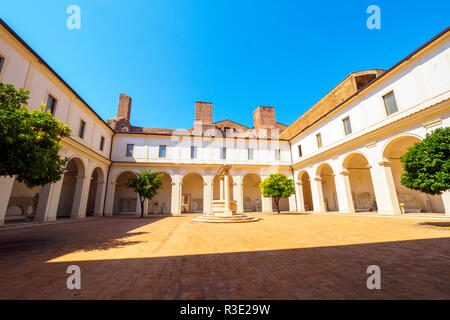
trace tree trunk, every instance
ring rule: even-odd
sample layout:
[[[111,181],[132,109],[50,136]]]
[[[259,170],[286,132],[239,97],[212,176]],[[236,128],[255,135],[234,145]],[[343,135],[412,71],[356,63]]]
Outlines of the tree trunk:
[[[279,203],[280,197],[275,197],[274,200],[275,198],[275,202],[277,213],[280,214]]]
[[[143,218],[144,214],[144,207],[145,197],[142,201],[141,195],[139,198],[140,198],[141,208],[141,218]]]

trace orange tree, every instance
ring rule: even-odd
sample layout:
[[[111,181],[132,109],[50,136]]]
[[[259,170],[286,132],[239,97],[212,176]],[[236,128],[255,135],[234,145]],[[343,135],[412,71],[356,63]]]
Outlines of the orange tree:
[[[260,184],[261,192],[264,197],[270,197],[274,199],[277,212],[280,213],[279,202],[281,198],[286,198],[290,196],[295,192],[294,185],[294,180],[290,179],[285,175],[278,173],[271,175],[264,180]]]
[[[132,189],[138,194],[141,206],[141,219],[144,215],[144,205],[145,199],[151,200],[157,193],[158,189],[162,188],[162,183],[161,179],[162,175],[157,172],[153,172],[150,170],[137,173],[137,176],[129,176],[125,184],[127,187]]]
[[[59,157],[61,146],[61,138],[70,136],[70,128],[54,118],[51,113],[44,111],[44,105],[38,110],[29,111],[27,105],[29,92],[22,89],[17,90],[13,85],[0,83],[0,176],[15,176],[16,180],[24,183],[30,188],[59,181],[64,173],[68,159]]]
[[[428,134],[424,140],[415,144],[408,149],[407,153],[401,157],[401,161],[404,172],[401,177],[401,183],[408,188],[424,192],[428,194],[435,195],[440,194],[444,191],[450,189],[450,127],[439,128]]]

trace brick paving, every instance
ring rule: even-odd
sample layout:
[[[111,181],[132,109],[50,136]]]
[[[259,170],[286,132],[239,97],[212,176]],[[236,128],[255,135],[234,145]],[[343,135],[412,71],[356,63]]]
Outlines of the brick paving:
[[[325,215],[277,215],[255,214],[263,219],[258,222],[242,224],[211,224],[191,222],[192,216],[157,218],[95,218],[83,221],[0,230],[0,299],[450,299],[450,231],[444,227],[449,222],[412,218],[390,218]],[[67,268],[71,263],[81,267],[82,290],[68,290],[66,286]],[[381,290],[368,290],[366,286],[367,267],[374,264],[381,267]]]

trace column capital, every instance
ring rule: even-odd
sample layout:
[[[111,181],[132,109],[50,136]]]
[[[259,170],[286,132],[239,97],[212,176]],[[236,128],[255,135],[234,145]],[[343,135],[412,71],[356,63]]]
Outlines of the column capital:
[[[297,181],[296,184],[300,186],[303,185],[303,182],[299,181]]]
[[[386,166],[388,167],[392,165],[392,162],[390,161],[380,161],[378,164],[381,166]]]
[[[344,176],[349,176],[350,173],[348,172],[350,171],[344,170],[339,173]]]
[[[317,181],[322,181],[322,178],[320,177],[315,177],[314,180]]]

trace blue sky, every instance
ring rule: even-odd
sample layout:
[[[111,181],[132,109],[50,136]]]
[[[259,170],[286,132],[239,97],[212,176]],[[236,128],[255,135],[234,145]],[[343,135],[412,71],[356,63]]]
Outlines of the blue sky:
[[[252,112],[258,105],[275,106],[277,121],[289,125],[351,72],[374,68],[389,68],[449,25],[450,1],[444,1],[258,1],[181,0],[171,1],[133,0],[127,1],[81,0],[5,1],[1,3],[0,16],[78,92],[104,120],[116,116],[119,93],[126,93],[133,98],[131,123],[138,126],[174,128],[190,128],[194,120],[194,105],[196,100],[214,102],[214,121],[229,119],[251,127],[253,123]],[[81,30],[69,30],[66,26],[66,8],[73,3],[81,8]],[[367,7],[376,3],[381,9],[381,30],[370,30],[366,27]]]

